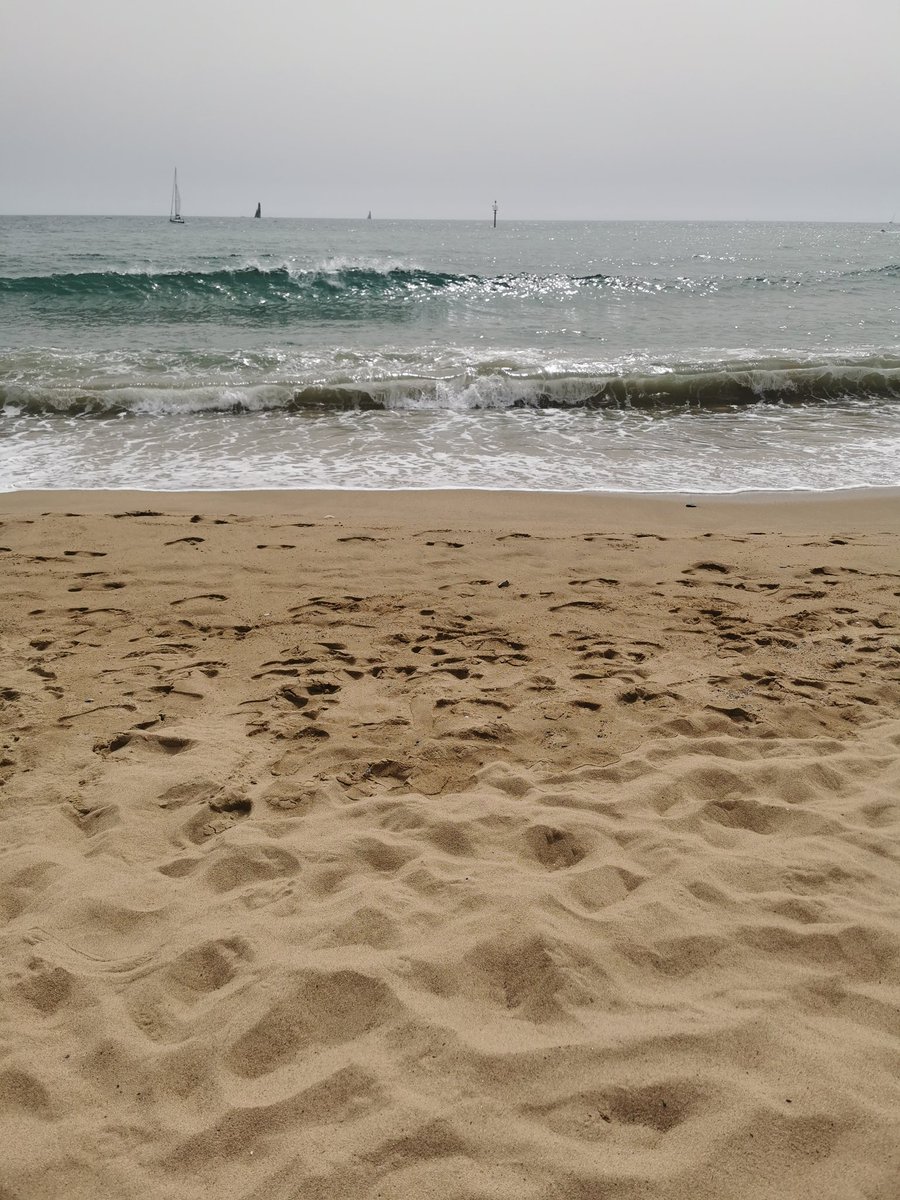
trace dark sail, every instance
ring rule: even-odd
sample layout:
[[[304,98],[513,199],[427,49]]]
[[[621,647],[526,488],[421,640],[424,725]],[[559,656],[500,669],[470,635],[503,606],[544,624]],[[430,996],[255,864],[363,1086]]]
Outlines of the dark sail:
[[[261,203],[258,203],[254,216],[257,218],[261,218]]]

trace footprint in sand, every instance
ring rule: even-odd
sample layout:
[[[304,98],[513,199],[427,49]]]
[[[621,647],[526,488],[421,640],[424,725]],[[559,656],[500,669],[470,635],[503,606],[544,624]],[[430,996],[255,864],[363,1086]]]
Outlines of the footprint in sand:
[[[0,1111],[5,1111],[14,1117],[51,1121],[57,1116],[48,1091],[34,1074],[11,1065],[0,1071]]]
[[[63,811],[82,831],[89,838],[94,836],[121,823],[118,805],[80,797],[67,802],[63,807]]]
[[[467,956],[467,968],[480,980],[488,998],[502,1010],[536,1023],[555,1019],[560,1015],[561,1007],[558,997],[565,987],[566,977],[558,964],[552,945],[542,937],[497,936],[477,943]]]
[[[94,752],[104,754],[115,753],[129,746],[149,752],[170,755],[180,754],[190,749],[197,744],[195,740],[171,734],[153,734],[140,731],[126,731],[105,742],[99,742],[94,745]]]
[[[206,884],[216,892],[223,893],[245,886],[288,877],[296,874],[300,865],[298,858],[288,851],[273,845],[259,844],[229,848],[209,865],[205,873]]]
[[[228,789],[206,802],[203,806],[183,827],[184,834],[195,844],[200,844],[221,833],[238,822],[247,818],[252,810],[252,802],[242,794]]]
[[[227,601],[228,597],[222,594],[214,593],[206,593],[187,597],[176,600],[170,602],[172,606],[176,606],[198,600],[213,600],[219,602]]]
[[[548,870],[554,871],[574,866],[584,859],[588,851],[571,833],[549,826],[540,824],[532,827],[525,832],[525,839],[531,856]]]
[[[247,941],[239,937],[208,940],[196,945],[181,953],[166,969],[166,976],[185,1000],[196,999],[205,994],[219,990],[235,979],[253,957],[252,949]]]
[[[700,561],[685,569],[682,574],[692,574],[700,571],[709,573],[726,574],[731,573],[732,567],[715,561]]]
[[[304,970],[293,972],[270,988],[264,1008],[253,1025],[235,1039],[224,1055],[225,1066],[234,1074],[244,1079],[257,1079],[293,1061],[296,1056],[326,1046],[351,1044],[374,1028],[384,1025],[400,1011],[399,1004],[387,985],[379,979],[354,970],[343,969],[330,971]]]

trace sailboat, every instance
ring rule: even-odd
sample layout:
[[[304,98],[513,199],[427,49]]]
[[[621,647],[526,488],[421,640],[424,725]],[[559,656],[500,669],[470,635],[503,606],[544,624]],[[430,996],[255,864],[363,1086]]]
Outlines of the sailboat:
[[[180,211],[181,207],[181,200],[177,177],[177,168],[175,168],[173,183],[172,197],[169,217],[170,223],[185,223]]]
[[[261,202],[258,202],[254,216],[256,218],[261,218]]]

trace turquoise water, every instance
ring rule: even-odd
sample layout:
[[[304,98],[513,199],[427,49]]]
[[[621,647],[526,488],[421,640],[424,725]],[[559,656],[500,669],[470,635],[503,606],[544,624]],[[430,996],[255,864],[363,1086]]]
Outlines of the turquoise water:
[[[49,487],[247,488],[264,487],[466,487],[580,490],[714,491],[892,486],[900,482],[900,235],[867,225],[682,223],[490,223],[207,219],[188,215],[183,227],[161,218],[0,218],[0,488]]]

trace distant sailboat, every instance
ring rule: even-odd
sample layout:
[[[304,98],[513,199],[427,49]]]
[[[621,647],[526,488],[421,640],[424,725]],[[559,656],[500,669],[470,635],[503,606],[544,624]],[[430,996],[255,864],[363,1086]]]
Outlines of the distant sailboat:
[[[181,200],[177,177],[177,168],[175,168],[173,183],[172,197],[170,211],[170,223],[185,223],[181,213]]]
[[[371,220],[372,218],[372,214],[371,209],[368,213],[367,220]]]
[[[256,218],[261,218],[261,202],[258,202],[254,216]]]

